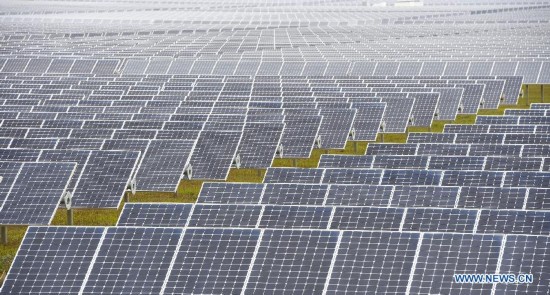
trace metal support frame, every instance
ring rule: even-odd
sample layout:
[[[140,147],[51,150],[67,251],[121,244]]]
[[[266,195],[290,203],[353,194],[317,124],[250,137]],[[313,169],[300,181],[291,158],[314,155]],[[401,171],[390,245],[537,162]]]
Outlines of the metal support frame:
[[[67,214],[67,225],[74,225],[74,214],[72,209],[68,209],[66,210]]]
[[[0,225],[0,236],[2,243],[2,245],[7,245],[8,243],[8,229],[6,225],[2,225],[1,227]]]

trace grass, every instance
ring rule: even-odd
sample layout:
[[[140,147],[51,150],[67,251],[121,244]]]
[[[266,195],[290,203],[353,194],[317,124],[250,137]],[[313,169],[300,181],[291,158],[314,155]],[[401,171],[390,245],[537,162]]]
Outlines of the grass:
[[[140,192],[130,198],[130,202],[161,202],[192,203],[196,201],[202,185],[203,181],[191,180],[182,180],[179,185],[176,192]],[[348,141],[344,149],[314,149],[309,158],[298,159],[278,158],[274,160],[272,167],[291,167],[312,168],[317,167],[321,154],[365,154],[369,142],[353,141]],[[74,209],[74,225],[99,226],[114,226],[118,220],[122,207],[116,209]],[[379,134],[375,142],[396,143],[405,143],[409,132],[442,132],[445,124],[475,124],[476,115],[458,115],[454,121],[434,121],[431,127],[409,127],[405,133],[384,134],[384,138]],[[523,89],[524,97],[519,98],[517,105],[502,105],[496,110],[480,110],[477,115],[502,115],[506,109],[528,109],[530,103],[550,102],[550,85],[544,85],[544,98],[541,97],[541,85],[529,85],[529,93],[524,84]],[[8,245],[0,245],[0,273],[7,271],[20,244],[26,231],[27,226],[9,226]],[[226,182],[247,182],[262,183],[266,169],[231,169]],[[66,225],[67,218],[65,209],[59,209],[55,214],[52,225]]]

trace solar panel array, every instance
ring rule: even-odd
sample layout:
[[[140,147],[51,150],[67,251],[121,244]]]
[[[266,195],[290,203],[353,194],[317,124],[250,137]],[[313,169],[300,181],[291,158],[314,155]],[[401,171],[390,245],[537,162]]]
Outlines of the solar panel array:
[[[29,227],[2,288],[0,294],[448,294],[548,294],[550,195],[550,106],[533,103],[531,109],[507,110],[503,116],[478,116],[475,125],[448,124],[442,133],[411,132],[405,144],[369,143],[365,155],[323,155],[317,168],[272,168],[274,158],[309,158],[314,149],[343,149],[349,140],[375,141],[380,133],[405,133],[409,127],[430,127],[434,120],[456,120],[456,116],[518,103],[518,97],[533,98],[532,86],[522,90],[522,84],[550,83],[548,1],[384,1],[263,1],[245,0],[152,3],[128,1],[43,1],[8,1],[1,6],[2,46],[0,53],[0,182],[0,225],[48,225],[65,192],[74,194],[74,208],[118,208],[124,193],[133,182],[138,191],[175,192],[182,179],[207,180],[195,204],[153,203],[125,203],[116,227]],[[454,281],[454,274],[500,274],[534,274],[533,284],[471,284]],[[263,183],[225,183],[231,168],[267,169]]]

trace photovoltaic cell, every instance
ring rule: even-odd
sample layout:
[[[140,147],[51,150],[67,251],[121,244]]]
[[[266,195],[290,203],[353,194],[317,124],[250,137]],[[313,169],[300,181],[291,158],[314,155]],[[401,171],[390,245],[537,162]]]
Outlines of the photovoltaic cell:
[[[502,236],[462,234],[446,234],[424,233],[411,283],[410,292],[414,294],[424,293],[429,294],[485,294],[491,291],[493,284],[461,284],[455,282],[453,276],[457,274],[490,274],[495,273],[502,241]]]
[[[328,189],[328,185],[306,184],[275,184],[266,184],[262,199],[262,204],[285,205],[323,205],[324,199]]]
[[[536,211],[504,210],[482,210],[479,219],[479,224],[477,230],[478,233],[492,233],[515,234],[544,235],[548,235],[550,232],[550,226],[548,222],[550,221],[550,212]]]
[[[9,224],[22,225],[32,224],[41,225],[46,225],[50,223],[62,197],[74,172],[76,163],[63,163],[41,162],[35,163],[29,162],[21,165],[17,173],[17,177],[11,182],[11,186],[2,201],[0,208],[0,222],[5,225]],[[5,180],[9,181],[11,177],[8,175]]]
[[[168,274],[169,267],[183,229],[179,228],[144,228],[122,227],[106,228],[106,234],[98,250],[97,255],[90,271],[89,276],[83,288],[83,294],[121,294],[125,293],[160,294],[164,280]]]
[[[268,168],[264,178],[264,183],[309,183],[313,184],[316,183],[320,183],[322,179],[324,170],[322,169],[315,169],[293,168]]]
[[[118,221],[117,226],[135,226],[158,227],[184,227],[186,224],[193,204],[166,204],[144,203],[126,203],[123,208]]]
[[[141,163],[138,171],[136,174],[136,179],[137,189],[141,191],[175,191],[179,182],[182,177],[183,171],[187,163],[195,141],[183,140],[152,140],[150,143]]]
[[[460,196],[456,207],[463,208],[472,208],[495,209],[521,209],[525,200],[527,189],[523,188],[508,188],[486,187],[461,187]]]
[[[339,233],[335,231],[284,230],[269,230],[265,229],[256,256],[255,260],[250,272],[250,277],[246,289],[246,294],[279,294],[284,292],[306,294],[317,294],[322,293],[336,247]]]
[[[451,209],[429,208],[409,208],[406,213],[406,216],[403,225],[403,231],[410,231],[433,232],[451,232],[455,233],[464,232],[464,233],[473,232],[477,213],[477,210]]]
[[[260,217],[262,207],[259,205],[250,205],[216,204],[196,204],[189,221],[189,227],[229,227],[252,228],[256,227],[258,220]]]
[[[364,207],[337,207],[335,210],[331,225],[331,229],[348,230],[375,230],[398,231],[400,228],[400,224],[404,213],[404,209],[400,208],[365,207]]]
[[[1,294],[78,294],[83,283],[88,269],[92,262],[95,253],[103,234],[104,228],[98,227],[29,227],[16,257],[4,283]]]
[[[392,202],[391,206],[400,207],[430,207],[451,208],[455,206],[456,199],[460,189],[457,187],[422,186],[395,186],[392,197]]]
[[[264,184],[242,183],[213,183],[205,182],[202,187],[198,199],[197,203],[207,203],[230,204],[236,203],[247,204],[259,204],[264,186]]]
[[[419,234],[413,233],[385,232],[362,232],[344,231],[342,235],[340,246],[335,260],[332,274],[327,290],[327,294],[372,294],[379,293],[406,294],[410,273],[412,267],[419,238]]]
[[[260,230],[244,229],[187,229],[185,232],[171,270],[167,279],[164,294],[222,294],[226,292],[232,294],[240,294],[243,288],[256,246],[261,236]]]
[[[527,284],[497,284],[495,287],[496,293],[537,294],[544,294],[550,291],[547,283],[549,279],[547,270],[550,266],[549,252],[550,238],[546,236],[508,235],[505,244],[500,265],[500,272],[514,274],[532,274],[534,279],[533,283]]]
[[[392,193],[393,186],[365,185],[331,185],[327,196],[326,205],[330,205],[337,206],[335,205],[348,206],[387,206],[390,200]]]

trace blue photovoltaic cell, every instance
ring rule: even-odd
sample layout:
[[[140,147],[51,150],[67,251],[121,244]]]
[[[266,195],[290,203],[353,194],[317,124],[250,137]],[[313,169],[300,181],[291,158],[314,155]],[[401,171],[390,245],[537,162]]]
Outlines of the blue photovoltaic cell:
[[[546,188],[550,188],[550,172],[506,172],[506,174],[503,183],[503,187],[523,187]]]
[[[322,155],[319,162],[318,167],[321,168],[370,168],[372,164],[374,158],[370,156],[359,156],[337,155]]]
[[[383,170],[365,169],[326,169],[326,171],[323,179],[323,183],[334,184],[379,184],[381,176],[382,176]]]
[[[339,232],[335,231],[285,230],[271,230],[265,229],[250,274],[245,294],[283,294],[287,293],[304,294],[321,294],[328,276],[331,263],[337,244]]]
[[[473,232],[475,222],[477,213],[477,210],[453,209],[427,208],[408,208],[403,225],[403,231],[441,232]]]
[[[487,187],[462,187],[460,193],[459,199],[457,203],[457,207],[462,208],[472,208],[495,209],[521,209],[525,200],[525,196],[527,192],[527,188],[509,188]]]
[[[550,234],[550,212],[536,211],[504,210],[482,210],[479,218],[478,233],[494,233],[517,234],[547,235]]]
[[[250,265],[253,261],[253,255],[260,236],[260,230],[244,229],[186,229],[180,247],[166,282],[165,294],[240,294],[243,288]]]
[[[550,198],[547,197],[550,196],[550,188],[530,188],[528,192],[528,195],[526,203],[526,209],[535,209],[533,210],[540,209],[549,210],[550,208]]]
[[[474,294],[483,295],[491,292],[493,284],[464,284],[455,282],[453,275],[458,274],[491,274],[495,273],[502,241],[502,236],[462,234],[446,234],[424,233],[411,283],[410,294]]]
[[[392,194],[393,186],[365,185],[335,185],[330,185],[330,189],[327,196],[326,205],[330,205],[337,206],[335,205],[348,206],[387,206]]]
[[[169,267],[176,250],[182,230],[181,228],[147,228],[114,227],[108,228],[98,252],[86,283],[83,289],[83,294],[159,294],[162,288],[163,283],[168,274]]]
[[[439,171],[413,170],[385,170],[382,179],[381,184],[388,185],[438,185],[443,174]]]
[[[404,209],[398,208],[368,207],[337,207],[335,210],[333,219],[331,225],[331,229],[348,230],[399,230],[401,221],[404,213]]]
[[[74,172],[76,163],[68,163],[38,162],[38,163],[28,162],[22,164],[21,168],[17,171],[17,179],[10,180],[12,171],[8,171],[5,181],[10,187],[2,201],[0,208],[0,224],[9,225],[28,225],[32,224],[41,225],[45,225],[50,223],[64,193]]]
[[[260,216],[262,207],[259,205],[255,205],[209,204],[196,204],[189,221],[189,227],[228,227],[251,228],[255,228]]]
[[[322,178],[323,173],[324,169],[315,169],[293,168],[268,168],[264,178],[264,183],[320,183]]]
[[[97,227],[29,227],[2,287],[1,294],[78,294],[83,283],[105,228]]]
[[[533,282],[528,284],[496,284],[495,289],[497,294],[532,294],[537,295],[550,293],[550,272],[547,271],[550,269],[550,238],[547,236],[508,235],[505,244],[500,265],[500,273],[507,274],[533,274]]]
[[[328,228],[330,216],[332,211],[332,207],[297,206],[287,206],[267,205],[264,209],[259,225],[259,227],[273,229],[279,228],[294,229],[326,229]]]
[[[394,294],[405,294],[410,276],[410,271],[412,267],[419,238],[419,234],[415,233],[383,232],[359,232],[347,231],[343,233],[326,294],[375,294],[379,293]]]
[[[393,192],[392,199],[392,206],[401,207],[432,207],[451,208],[455,206],[456,198],[459,191],[458,187],[421,186],[396,186]]]
[[[443,157],[431,156],[428,169],[441,170],[483,170],[485,159],[484,157],[478,157],[456,156],[447,156]]]
[[[328,185],[306,184],[266,184],[262,199],[262,204],[287,205],[323,205],[324,200],[328,189]]]
[[[125,204],[118,221],[117,226],[136,226],[159,227],[184,227],[186,224],[193,204],[165,204],[143,203],[128,203]]]
[[[491,187],[500,187],[502,182],[503,174],[502,172],[471,171],[445,171],[442,182],[442,186],[468,186]]]
[[[374,168],[395,169],[424,169],[427,167],[429,158],[428,156],[386,156],[380,155],[382,156],[375,156],[372,167]]]
[[[262,195],[264,184],[246,183],[213,183],[205,182],[202,187],[198,199],[197,203],[209,203],[230,204],[234,203],[249,204],[258,204]]]

